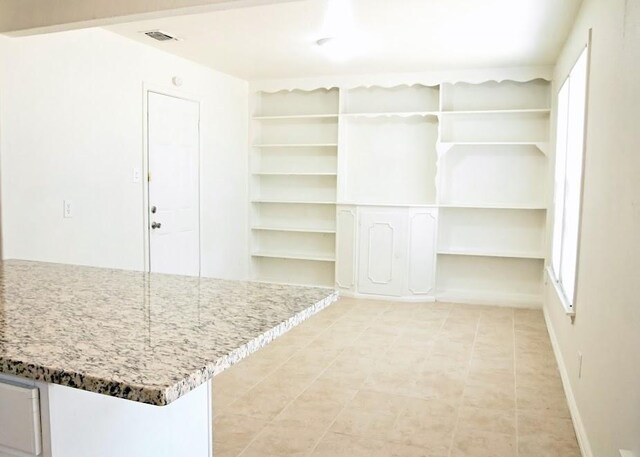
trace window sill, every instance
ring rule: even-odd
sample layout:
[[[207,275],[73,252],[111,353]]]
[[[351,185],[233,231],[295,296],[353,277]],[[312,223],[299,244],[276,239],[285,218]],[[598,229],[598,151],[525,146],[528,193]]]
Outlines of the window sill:
[[[575,315],[575,308],[569,303],[559,285],[551,266],[547,266],[546,269],[547,275],[549,279],[555,290],[556,294],[564,309],[566,315],[573,318]]]

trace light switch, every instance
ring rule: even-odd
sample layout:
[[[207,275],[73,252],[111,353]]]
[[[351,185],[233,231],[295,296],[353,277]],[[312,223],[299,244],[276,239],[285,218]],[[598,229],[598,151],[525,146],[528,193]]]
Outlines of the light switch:
[[[63,203],[64,207],[63,208],[63,217],[65,218],[69,218],[73,217],[73,204],[71,200],[64,200]]]
[[[141,172],[140,168],[136,167],[135,166],[132,170],[132,182],[135,183],[140,183],[141,179]]]

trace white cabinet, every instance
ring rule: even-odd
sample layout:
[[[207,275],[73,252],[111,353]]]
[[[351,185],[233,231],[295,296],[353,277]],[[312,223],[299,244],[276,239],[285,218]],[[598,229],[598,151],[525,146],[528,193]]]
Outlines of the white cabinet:
[[[337,215],[337,267],[336,282],[343,295],[366,296],[378,296],[421,299],[433,298],[435,291],[435,275],[437,212],[436,208],[376,207],[363,206],[359,207],[340,206]]]
[[[362,210],[359,222],[360,237],[359,244],[359,261],[358,292],[365,294],[371,294],[391,296],[401,296],[403,292],[404,275],[407,258],[407,220],[405,211],[389,209]]]
[[[421,209],[415,208],[409,210],[408,221],[408,236],[407,291],[409,295],[435,295],[435,288],[436,246],[436,237],[438,222],[436,209]]]
[[[336,269],[336,283],[339,288],[345,290],[354,290],[356,283],[356,262],[357,248],[356,244],[357,236],[357,216],[355,207],[346,207],[340,206],[337,210],[336,220],[338,228],[336,240],[336,254],[337,258]]]
[[[24,455],[35,456],[41,454],[41,435],[39,393],[38,388],[32,385],[20,384],[0,379],[0,455]]]

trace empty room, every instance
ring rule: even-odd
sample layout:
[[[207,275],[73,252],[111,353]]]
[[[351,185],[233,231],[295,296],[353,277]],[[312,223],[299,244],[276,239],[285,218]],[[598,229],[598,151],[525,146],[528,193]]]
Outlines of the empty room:
[[[636,0],[201,0],[0,0],[0,457],[640,457],[640,2]]]

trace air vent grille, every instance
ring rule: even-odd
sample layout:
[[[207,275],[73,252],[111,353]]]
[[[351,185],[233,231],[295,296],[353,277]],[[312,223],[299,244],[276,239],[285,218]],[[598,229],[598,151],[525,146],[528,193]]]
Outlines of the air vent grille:
[[[145,35],[158,41],[174,41],[178,39],[168,34],[158,30],[155,30],[153,31],[144,32]]]

